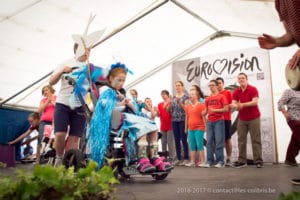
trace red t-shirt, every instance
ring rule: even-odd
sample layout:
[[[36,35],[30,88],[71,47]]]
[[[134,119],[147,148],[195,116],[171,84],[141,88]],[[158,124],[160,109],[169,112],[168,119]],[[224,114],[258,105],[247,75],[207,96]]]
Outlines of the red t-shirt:
[[[199,103],[194,106],[190,104],[186,105],[185,109],[188,120],[187,122],[188,124],[188,129],[191,130],[205,130],[205,124],[203,119],[202,112],[203,111],[205,110],[205,105],[201,103]]]
[[[241,103],[245,103],[251,101],[252,101],[253,98],[258,97],[259,97],[258,91],[255,87],[248,84],[245,90],[243,92],[242,89],[240,87],[236,89],[233,93],[233,100],[234,100]],[[239,118],[244,121],[249,121],[257,118],[260,117],[260,112],[258,107],[257,105],[255,106],[247,107],[243,107],[239,112]]]
[[[207,97],[205,100],[205,105],[208,111],[208,122],[213,122],[221,120],[224,120],[224,116],[223,112],[211,112],[210,113],[209,108],[216,109],[221,109],[226,105],[228,105],[228,103],[225,96],[219,93],[216,95]]]
[[[172,118],[171,114],[166,111],[164,107],[164,102],[162,102],[158,104],[158,109],[160,116],[160,130],[163,131],[168,131],[172,130]]]
[[[223,95],[224,95],[226,99],[228,104],[231,104],[232,102],[232,93],[228,90],[224,90],[219,93]],[[231,111],[229,108],[227,112],[224,112],[224,120],[231,120]]]

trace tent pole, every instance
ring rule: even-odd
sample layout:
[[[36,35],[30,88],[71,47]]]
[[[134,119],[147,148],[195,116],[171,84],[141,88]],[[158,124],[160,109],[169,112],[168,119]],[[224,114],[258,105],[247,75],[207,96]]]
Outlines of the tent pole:
[[[170,0],[165,0],[159,4],[151,9],[147,11],[139,16],[133,19],[127,23],[126,23],[112,32],[107,36],[101,40],[97,43],[92,46],[92,48],[94,48],[110,38],[120,32],[125,29],[139,20],[152,12],[163,5],[169,1]]]
[[[169,0],[177,6],[179,7],[191,15],[205,24],[211,28],[215,31],[219,31],[219,29],[213,25],[197,14],[189,9],[187,7],[175,0]]]
[[[21,8],[18,10],[14,12],[8,16],[3,17],[1,21],[0,19],[0,23],[5,22],[3,21],[8,20],[13,17],[14,17],[19,14],[23,12],[29,8],[30,8],[36,5],[37,4],[42,2],[42,0],[38,0],[34,2],[33,2],[28,5],[25,5],[27,6]]]
[[[152,70],[151,71],[146,73],[132,82],[127,85],[126,88],[126,89],[131,88],[136,85],[140,82],[146,79],[156,73],[160,71],[168,66],[173,62],[177,60],[195,50],[204,45],[210,41],[222,36],[224,36],[225,35],[221,35],[220,32],[215,32],[202,40],[193,45],[187,49],[181,52],[175,56],[165,62]]]
[[[199,42],[193,45],[187,49],[173,57],[164,63],[155,68],[149,72],[146,73],[132,82],[127,85],[126,88],[126,89],[131,88],[136,85],[140,82],[144,80],[163,69],[168,66],[174,61],[177,60],[207,43],[210,41],[211,41],[218,38],[227,36],[232,37],[239,37],[251,39],[258,39],[256,38],[260,35],[254,34],[237,32],[225,31],[216,31],[216,32],[210,35]]]
[[[239,37],[251,39],[256,39],[261,35],[249,33],[239,32],[228,31],[222,30],[224,31],[220,31],[224,33],[224,34],[228,34],[230,36]]]
[[[34,85],[38,83],[43,80],[49,76],[54,72],[52,71],[50,72],[39,79],[26,87],[20,91],[8,98],[1,102],[0,103],[0,107],[9,101],[22,93],[33,86]]]

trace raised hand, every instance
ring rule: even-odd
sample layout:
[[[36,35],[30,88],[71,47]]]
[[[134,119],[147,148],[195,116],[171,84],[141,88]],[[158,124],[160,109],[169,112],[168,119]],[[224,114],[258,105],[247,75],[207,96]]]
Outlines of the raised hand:
[[[275,36],[274,38],[273,36],[266,34],[261,35],[263,36],[258,37],[258,42],[260,47],[264,49],[272,49],[276,47],[277,47],[276,42]]]
[[[297,66],[300,65],[300,49],[298,50],[297,50],[295,54],[293,56],[289,61],[288,65],[290,68],[291,69],[296,69]]]

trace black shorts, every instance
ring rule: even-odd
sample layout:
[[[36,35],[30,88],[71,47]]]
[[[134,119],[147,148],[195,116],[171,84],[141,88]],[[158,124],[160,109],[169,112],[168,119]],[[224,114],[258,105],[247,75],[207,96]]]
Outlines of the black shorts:
[[[86,121],[86,120],[83,107],[76,108],[72,110],[69,106],[63,105],[65,104],[56,103],[54,115],[54,132],[67,132],[69,126],[69,135],[81,137],[83,133]]]
[[[225,124],[225,140],[231,139],[231,120],[224,120]]]

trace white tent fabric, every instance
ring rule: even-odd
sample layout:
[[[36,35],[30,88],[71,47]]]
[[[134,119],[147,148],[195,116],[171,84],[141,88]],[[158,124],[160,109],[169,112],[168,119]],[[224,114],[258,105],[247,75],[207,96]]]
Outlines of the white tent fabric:
[[[82,34],[91,12],[97,16],[90,27],[90,32],[106,28],[102,42],[92,50],[90,61],[99,66],[106,67],[115,62],[119,61],[124,63],[134,72],[134,76],[128,76],[127,83],[128,88],[136,88],[141,99],[150,96],[156,104],[160,101],[160,90],[165,89],[171,90],[171,65],[173,61],[258,46],[255,37],[263,33],[282,34],[284,30],[280,22],[272,1],[244,0],[165,0],[133,0],[129,1],[119,0],[64,0],[2,0],[0,10],[0,70],[0,97],[3,101],[15,94],[53,70],[62,61],[73,56],[73,47],[72,34]],[[276,103],[281,94],[287,87],[283,75],[285,64],[296,46],[288,48],[275,49],[270,52],[271,67],[272,71],[273,98]],[[7,103],[17,106],[38,106],[41,97],[41,86],[47,84],[47,78]],[[290,131],[283,118],[274,104],[277,134],[279,161],[284,159]],[[227,33],[227,36],[214,38],[216,33]]]

